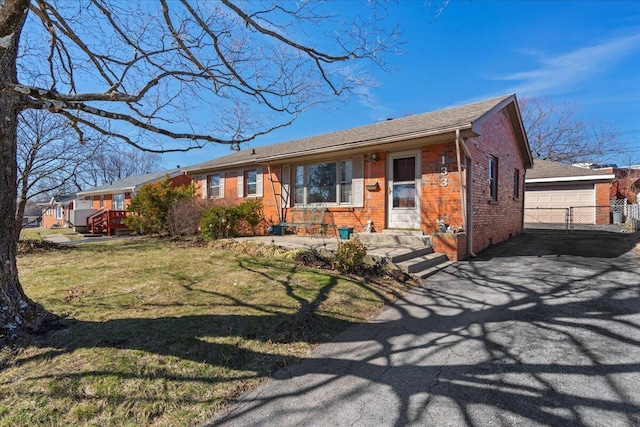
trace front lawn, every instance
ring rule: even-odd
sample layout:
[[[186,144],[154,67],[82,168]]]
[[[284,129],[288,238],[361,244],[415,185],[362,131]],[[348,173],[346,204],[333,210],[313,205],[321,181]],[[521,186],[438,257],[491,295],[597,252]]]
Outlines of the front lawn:
[[[202,425],[244,391],[254,387],[278,369],[302,359],[318,344],[329,340],[337,333],[372,316],[390,299],[407,291],[412,284],[388,280],[375,282],[344,278],[330,271],[311,269],[293,261],[295,252],[285,252],[245,243],[234,247],[134,238],[103,244],[89,244],[63,251],[48,251],[19,256],[21,281],[28,295],[54,313],[65,318],[58,329],[13,350],[5,348],[0,354],[0,426],[30,425],[171,426]]]

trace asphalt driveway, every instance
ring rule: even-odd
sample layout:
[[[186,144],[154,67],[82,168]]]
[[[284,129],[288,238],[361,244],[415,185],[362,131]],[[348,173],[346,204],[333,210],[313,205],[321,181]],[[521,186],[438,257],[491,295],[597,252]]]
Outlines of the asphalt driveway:
[[[212,421],[215,426],[527,426],[640,426],[640,265],[634,236],[560,235],[524,235],[482,253],[477,259],[452,265],[423,284],[372,321],[341,334],[335,342],[318,347],[309,359],[283,370],[259,388],[242,396],[237,405],[225,417]]]

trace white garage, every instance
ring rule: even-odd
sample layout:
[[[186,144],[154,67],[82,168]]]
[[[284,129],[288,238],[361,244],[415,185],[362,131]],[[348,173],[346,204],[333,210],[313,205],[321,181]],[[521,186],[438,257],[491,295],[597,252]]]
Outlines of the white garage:
[[[595,208],[596,204],[595,191],[595,187],[593,183],[589,184],[578,183],[574,185],[566,185],[554,184],[546,186],[535,186],[532,188],[527,188],[525,198],[525,223],[564,223],[569,208],[574,207],[585,207],[580,210],[580,215],[574,218],[574,222],[583,223],[595,223]]]
[[[557,162],[535,159],[533,169],[527,172],[525,183],[525,209],[524,220],[525,224],[565,224],[570,212],[572,224],[595,224],[602,220],[597,213],[596,183],[607,182],[614,178],[613,174],[602,171],[568,165]],[[604,198],[608,200],[608,194]]]

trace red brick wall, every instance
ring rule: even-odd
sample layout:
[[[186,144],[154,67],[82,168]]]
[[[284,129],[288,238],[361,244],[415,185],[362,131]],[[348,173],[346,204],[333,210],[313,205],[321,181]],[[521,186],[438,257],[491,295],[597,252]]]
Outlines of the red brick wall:
[[[42,218],[42,225],[44,228],[61,227],[64,225],[64,219],[56,219],[55,216],[56,209],[54,205],[54,207],[48,208],[44,211]],[[64,212],[63,215],[64,218]]]
[[[523,232],[523,216],[524,169],[508,119],[504,113],[500,112],[496,114],[482,124],[481,135],[470,139],[466,141],[472,159],[471,163],[472,175],[472,248],[473,252],[478,252],[492,244],[498,243]],[[489,159],[491,155],[498,159],[498,196],[495,202],[490,202],[489,173]],[[518,169],[520,177],[519,184],[518,199],[513,198],[514,169]]]
[[[68,222],[71,208],[73,207],[73,203],[63,206],[62,219],[55,219],[56,210],[55,206],[47,208],[43,213],[41,223],[43,228],[62,227],[69,227]]]
[[[607,182],[603,183],[594,183],[595,191],[595,200],[597,208],[596,209],[596,224],[601,225],[610,224],[610,190],[611,184]]]
[[[467,241],[467,237],[466,233],[440,233],[432,234],[432,247],[435,253],[443,253],[447,256],[449,260],[455,261],[463,259],[468,256]]]
[[[451,143],[425,147],[422,151],[422,230],[428,235],[439,231],[436,222],[440,219],[444,220],[446,225],[452,225],[456,231],[463,225],[462,206],[460,196],[460,182],[456,155],[455,142]],[[446,159],[443,165],[443,155]]]
[[[263,209],[265,220],[268,224],[278,224],[280,221],[279,212],[281,208],[281,185],[282,167],[280,166],[270,167],[271,173],[270,177],[268,168],[263,168]],[[234,180],[234,190],[236,190],[237,180]]]
[[[113,209],[113,194],[119,194],[122,192],[115,192],[111,194],[104,194],[103,197],[104,198],[102,208],[100,205],[100,195],[89,196],[85,196],[83,200],[90,200],[93,196],[92,204],[92,208],[97,210],[102,209],[106,209],[110,210]],[[189,175],[183,174],[169,179],[170,183],[175,187],[183,185],[189,185],[192,183],[192,179]],[[124,192],[125,196],[124,205],[125,209],[129,206],[132,196],[132,192]],[[199,189],[199,185],[195,187]]]
[[[92,202],[92,209],[98,210],[102,209],[111,210],[113,209],[113,194],[104,194],[104,199],[102,208],[100,205],[100,195],[94,195]],[[125,197],[124,204],[125,210],[129,205],[131,201],[131,192],[125,192]],[[90,200],[92,196],[85,196],[85,200]],[[113,193],[116,194],[121,194],[119,193]]]
[[[358,208],[343,206],[329,207],[325,218],[325,222],[334,224],[338,227],[344,226],[353,227],[355,232],[363,232],[368,220],[373,221],[374,226],[379,232],[384,228],[385,220],[385,191],[386,187],[385,174],[386,161],[384,153],[380,153],[376,161],[365,159],[364,168],[364,207]],[[265,219],[268,223],[277,224],[279,220],[278,210],[280,206],[281,182],[282,166],[271,167],[273,185],[272,189],[267,169],[265,167],[263,178],[264,192],[263,203]],[[283,209],[284,221],[291,221],[294,216],[294,207]],[[368,191],[365,186],[378,183],[378,189],[374,191]],[[293,190],[293,175],[289,179],[291,192]],[[307,230],[301,227],[297,232],[304,234]],[[327,230],[330,235],[336,232],[334,228]],[[225,190],[225,198],[230,196]],[[293,173],[293,165],[290,169],[292,175]],[[274,198],[274,191],[278,195]],[[227,181],[224,186],[227,188]]]

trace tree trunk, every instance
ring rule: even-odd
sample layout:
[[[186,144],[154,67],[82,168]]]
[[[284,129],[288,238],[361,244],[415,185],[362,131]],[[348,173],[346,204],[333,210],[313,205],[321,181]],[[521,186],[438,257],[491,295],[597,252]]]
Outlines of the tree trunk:
[[[17,192],[17,131],[18,115],[25,101],[21,96],[0,90],[0,294],[0,346],[26,332],[32,332],[41,329],[45,321],[54,317],[45,312],[43,308],[29,299],[25,294],[19,281],[16,260],[19,229],[15,220]],[[8,33],[6,28],[0,28],[4,34],[14,34],[8,45],[0,46],[0,87],[5,83],[17,83],[16,62],[20,32],[28,10],[24,6],[11,16],[7,17],[15,3],[7,2],[0,11],[0,15],[6,12],[0,24],[11,23]]]

